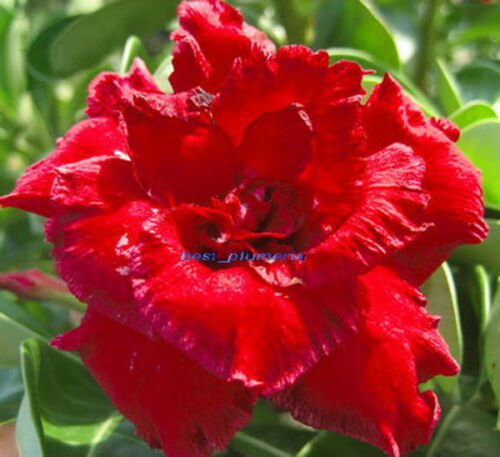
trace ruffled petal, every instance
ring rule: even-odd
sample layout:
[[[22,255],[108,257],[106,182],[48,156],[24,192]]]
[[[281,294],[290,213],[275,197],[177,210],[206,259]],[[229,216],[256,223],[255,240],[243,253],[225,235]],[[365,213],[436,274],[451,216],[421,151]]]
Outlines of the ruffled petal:
[[[431,434],[440,414],[440,409],[435,395],[429,391],[420,393],[418,384],[434,375],[456,375],[459,367],[449,354],[446,344],[436,330],[438,318],[427,314],[424,307],[425,299],[417,290],[388,269],[378,268],[359,278],[354,298],[361,312],[358,332],[354,333],[341,345],[309,371],[291,388],[273,397],[274,401],[280,406],[290,410],[297,419],[313,427],[324,428],[362,440],[380,448],[392,457],[398,457],[429,441]]]
[[[340,341],[344,333],[352,330],[356,313],[344,299],[342,285],[333,285],[325,290],[312,292],[297,284],[286,289],[272,288],[246,267],[229,267],[223,263],[212,265],[193,260],[182,260],[184,252],[196,253],[197,228],[189,214],[178,214],[152,207],[148,201],[135,201],[114,210],[90,216],[55,217],[47,224],[47,239],[55,244],[53,253],[58,271],[76,297],[116,320],[152,337],[158,336],[193,357],[209,371],[225,379],[240,380],[247,386],[270,393],[289,385]]]
[[[95,157],[55,168],[56,175],[51,191],[51,199],[60,211],[63,207],[67,212],[71,209],[97,209],[106,210],[126,204],[131,200],[147,198],[135,179],[129,157],[117,155],[119,156],[107,156]]]
[[[183,97],[181,102],[177,96],[169,97],[164,104],[153,106],[146,101],[127,106],[124,111],[133,166],[141,184],[148,193],[162,203],[167,205],[183,202],[207,202],[210,197],[229,191],[234,185],[238,170],[238,164],[231,144],[226,136],[213,124],[204,120],[201,114],[189,114],[189,104],[197,103],[196,94],[191,97]]]
[[[300,275],[308,285],[323,284],[342,277],[347,278],[368,270],[402,248],[422,233],[426,228],[422,218],[429,198],[422,188],[422,182],[425,171],[425,162],[413,153],[412,149],[400,144],[394,144],[364,159],[364,169],[348,191],[338,196],[341,206],[350,203],[351,213],[336,227],[332,227],[330,236],[307,252],[307,261],[300,264]]]
[[[306,112],[300,106],[292,106],[280,112],[265,114],[250,125],[247,129],[243,143],[239,151],[239,157],[247,167],[256,172],[261,177],[273,180],[288,180],[296,178],[306,167],[312,156],[312,147],[311,143],[313,132],[312,124]]]
[[[43,216],[49,217],[57,211],[52,200],[51,191],[54,181],[57,175],[56,168],[94,157],[102,156],[107,157],[117,154],[125,154],[128,149],[124,136],[117,130],[113,121],[106,119],[93,119],[79,123],[69,131],[63,139],[58,141],[57,148],[46,158],[28,168],[24,175],[19,179],[15,188],[11,194],[0,198],[0,206],[10,206],[39,214]]]
[[[274,52],[275,46],[264,33],[245,23],[241,14],[235,9],[224,2],[217,0],[198,0],[189,2],[185,1],[179,5],[178,10],[180,28],[172,33],[171,39],[177,42],[173,52],[174,57],[173,61],[174,71],[170,78],[172,86],[176,92],[186,91],[198,86],[212,93],[217,92],[226,79],[236,58],[255,55],[263,56]]]
[[[236,145],[241,143],[246,128],[263,114],[281,111],[295,104],[305,106],[308,113],[308,108],[316,97],[321,91],[329,73],[329,58],[327,53],[323,51],[315,53],[303,46],[287,46],[279,49],[276,54],[268,58],[256,57],[237,61],[226,83],[222,88],[215,100],[213,109],[216,122],[226,131]],[[321,102],[326,103],[327,99]]]
[[[228,265],[226,256],[210,263],[187,259],[186,253],[196,252],[196,225],[193,231],[192,214],[180,210],[174,214],[159,213],[145,223],[146,230],[137,244],[137,254],[131,271],[136,302],[142,316],[166,341],[187,352],[208,370],[221,377],[241,380],[249,387],[255,387],[267,393],[278,390],[290,384],[342,339],[343,334],[352,329],[355,312],[343,296],[343,285],[335,284],[325,290],[311,291],[298,284],[282,289],[269,286],[245,264]]]
[[[394,261],[397,267],[403,269],[408,278],[417,284],[424,282],[458,244],[482,242],[487,234],[487,226],[483,218],[484,209],[480,179],[480,173],[455,146],[450,138],[457,139],[457,132],[449,125],[443,122],[429,121],[415,104],[403,94],[402,89],[390,76],[386,76],[381,84],[375,89],[366,106],[364,122],[368,138],[367,142],[372,149],[383,148],[395,141],[408,145],[425,161],[426,171],[423,186],[431,197],[426,213],[427,220],[430,224],[428,231],[405,250],[397,255]]]
[[[87,103],[88,104],[86,112],[89,117],[95,117],[106,116],[117,119],[119,116],[121,103],[123,98],[132,98],[136,93],[145,94],[152,94],[161,97],[165,95],[156,84],[153,77],[142,60],[136,57],[132,66],[128,74],[124,76],[114,73],[100,73],[89,86],[89,95]]]
[[[166,457],[210,457],[214,450],[225,448],[232,435],[249,421],[255,399],[252,393],[237,382],[227,382],[210,374],[194,361],[163,341],[149,338],[138,332],[116,322],[89,308],[80,327],[55,339],[52,345],[65,350],[78,351],[83,361],[117,408],[136,425],[138,434],[152,446],[163,448]]]
[[[109,315],[126,322],[137,320],[133,303],[133,295],[130,277],[130,251],[139,239],[143,224],[157,209],[147,201],[132,201],[127,204],[104,212],[85,213],[73,212],[52,217],[46,224],[46,239],[54,245],[52,253],[59,274],[74,295],[81,301],[106,311]],[[129,313],[125,316],[121,315],[126,309]]]

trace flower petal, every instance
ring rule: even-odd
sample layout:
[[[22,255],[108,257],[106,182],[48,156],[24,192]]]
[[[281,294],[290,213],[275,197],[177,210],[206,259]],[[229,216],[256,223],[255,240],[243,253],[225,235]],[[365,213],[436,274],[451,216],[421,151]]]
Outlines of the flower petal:
[[[120,112],[120,106],[123,98],[132,98],[134,94],[138,93],[145,94],[155,94],[159,96],[166,96],[156,84],[143,61],[136,57],[132,66],[128,74],[124,76],[114,73],[100,73],[92,82],[89,87],[88,106],[86,112],[89,117],[95,117],[106,116],[117,119],[117,111]]]
[[[203,202],[220,193],[227,192],[234,184],[238,167],[235,155],[228,139],[217,127],[204,121],[199,114],[186,119],[188,108],[187,103],[194,102],[192,98],[186,101],[185,106],[174,106],[178,101],[178,97],[173,96],[167,102],[165,106],[161,106],[161,111],[147,103],[140,106],[128,106],[124,112],[133,164],[136,173],[142,185],[149,194],[164,204],[168,205],[174,202]]]
[[[55,168],[56,176],[51,191],[51,197],[54,204],[66,210],[77,208],[81,210],[88,209],[108,209],[119,206],[135,199],[147,198],[142,189],[135,180],[130,160],[119,156],[102,156],[88,159]]]
[[[311,159],[312,151],[311,143],[313,128],[306,112],[300,106],[293,106],[279,112],[265,114],[250,125],[246,132],[244,140],[239,151],[239,158],[243,160],[246,166],[257,172],[260,177],[277,180],[295,179],[304,169]]]
[[[93,119],[79,123],[69,131],[63,139],[58,142],[56,150],[46,158],[28,168],[24,175],[18,181],[16,187],[11,194],[0,198],[0,206],[7,206],[14,207],[49,217],[54,214],[55,210],[51,197],[51,190],[56,174],[56,167],[74,163],[88,158],[102,156],[112,156],[117,152],[127,151],[127,145],[124,137],[116,128],[113,121],[106,119]]]
[[[328,66],[329,58],[327,53],[323,51],[314,53],[304,46],[287,46],[279,49],[276,54],[268,58],[259,58],[238,60],[230,74],[227,82],[222,88],[219,95],[215,98],[213,111],[215,120],[232,139],[234,144],[239,145],[243,138],[245,130],[250,124],[264,114],[281,111],[295,104],[307,107],[320,92],[329,72]]]
[[[422,181],[425,171],[425,162],[413,153],[411,149],[401,144],[394,144],[364,159],[364,169],[359,176],[359,180],[351,184],[351,188],[338,196],[340,207],[350,203],[351,213],[336,227],[332,227],[330,236],[307,252],[307,261],[300,264],[300,276],[310,285],[322,284],[329,281],[358,274],[367,270],[399,250],[423,232],[426,227],[422,224],[423,214],[428,198],[422,189]]]
[[[297,284],[285,289],[273,288],[261,280],[247,265],[227,267],[227,258],[221,259],[215,266],[192,260],[181,260],[182,250],[196,251],[188,238],[189,231],[193,231],[190,214],[167,215],[160,213],[146,222],[149,228],[137,245],[138,253],[132,272],[136,302],[146,322],[152,323],[165,340],[186,351],[211,372],[227,379],[239,379],[250,387],[257,387],[265,392],[276,391],[291,383],[331,348],[352,325],[351,307],[345,305],[341,287],[332,287],[327,292],[315,293]]]
[[[184,251],[194,252],[191,242],[197,240],[196,229],[189,215],[153,208],[149,202],[136,201],[109,212],[83,217],[53,217],[47,225],[47,239],[55,244],[53,252],[59,273],[76,297],[116,320],[152,337],[158,336],[193,357],[206,369],[222,378],[242,381],[245,385],[270,393],[289,385],[341,340],[342,335],[353,328],[355,319],[352,307],[345,303],[342,285],[333,285],[325,290],[312,292],[297,284],[284,289],[270,287],[248,268],[239,267],[227,268],[220,262],[220,268],[213,268],[195,260],[181,260]]]
[[[290,410],[297,419],[313,427],[326,428],[367,442],[382,449],[392,457],[398,457],[429,441],[433,429],[440,415],[440,409],[435,395],[430,391],[419,393],[418,383],[438,374],[455,375],[459,368],[448,352],[446,345],[436,330],[438,318],[427,314],[423,305],[426,301],[417,290],[388,269],[378,268],[359,278],[355,299],[361,311],[359,330],[302,377],[293,387],[273,397],[274,401],[280,406]]]
[[[80,327],[55,339],[53,343],[56,347],[66,350],[76,350],[95,378],[119,410],[136,425],[138,434],[154,447],[162,447],[166,457],[209,457],[215,449],[224,449],[232,435],[249,421],[255,399],[251,392],[237,382],[227,382],[210,374],[194,361],[163,341],[150,339],[142,334],[118,323],[89,308]]]
[[[274,52],[275,46],[264,33],[245,23],[241,14],[235,9],[224,2],[217,0],[198,0],[189,2],[185,1],[179,5],[178,10],[180,28],[172,33],[171,39],[177,42],[173,55],[174,71],[170,78],[172,86],[176,92],[189,90],[198,86],[212,93],[216,93],[227,77],[236,58],[254,54],[263,55]]]
[[[448,136],[457,137],[456,132],[450,132],[450,127],[436,126],[436,121],[429,121],[415,104],[403,94],[402,89],[390,76],[386,76],[383,81],[373,92],[366,106],[365,117],[365,127],[368,137],[367,143],[373,148],[382,148],[396,141],[408,145],[425,161],[426,169],[423,186],[431,197],[426,213],[427,221],[432,224],[425,235],[409,245],[408,249],[397,255],[394,260],[398,268],[406,269],[406,276],[417,284],[422,284],[459,243],[479,243],[487,236],[487,227],[483,219],[484,208],[480,183],[480,173],[455,146]]]

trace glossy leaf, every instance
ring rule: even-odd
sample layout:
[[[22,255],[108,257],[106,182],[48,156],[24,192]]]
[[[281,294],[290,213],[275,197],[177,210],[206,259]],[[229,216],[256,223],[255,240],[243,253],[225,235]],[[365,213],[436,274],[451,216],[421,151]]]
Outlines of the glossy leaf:
[[[83,16],[72,23],[61,32],[54,41],[51,47],[51,62],[56,73],[61,76],[68,76],[80,70],[88,68],[99,63],[101,59],[114,49],[124,43],[128,36],[135,34],[141,36],[155,33],[161,30],[169,19],[173,17],[177,1],[161,0],[149,0],[145,2],[138,2],[134,0],[118,0],[93,13]]]
[[[447,67],[446,63],[441,59],[437,59],[436,63],[437,73],[437,85],[438,97],[447,115],[450,114],[459,109],[462,104],[461,98],[456,80]]]
[[[487,61],[478,61],[464,67],[456,74],[465,100],[467,101],[479,99],[494,103],[500,98],[500,64]]]
[[[329,0],[320,0],[316,13],[316,20],[317,34],[315,44],[317,48],[325,48],[335,46],[343,46],[358,49],[370,53],[378,60],[390,68],[399,69],[400,65],[400,60],[396,44],[392,34],[375,8],[365,0],[341,0],[333,2]]]
[[[7,293],[0,293],[0,366],[16,366],[19,362],[19,346],[22,341],[26,339],[35,337],[42,338],[47,335],[42,326],[22,308],[18,306],[9,299]]]
[[[462,265],[475,265],[477,264],[484,265],[490,274],[494,276],[500,276],[500,257],[498,254],[500,251],[500,221],[489,219],[488,222],[490,228],[488,238],[482,243],[478,245],[466,246],[462,246],[455,251],[452,257],[452,260]]]
[[[497,405],[500,405],[500,352],[499,348],[500,338],[500,287],[498,287],[492,309],[490,320],[486,328],[484,340],[486,373],[490,382],[497,401]],[[500,412],[497,421],[496,428],[500,431]]]
[[[28,340],[22,346],[23,375],[26,392],[18,421],[17,437],[24,456],[35,457],[131,457],[148,457],[159,456],[156,452],[149,449],[145,443],[123,431],[119,426],[123,420],[85,368],[75,357],[55,350],[46,344],[36,340]]]
[[[23,393],[23,386],[20,371],[18,368],[0,368],[0,426],[5,423],[11,421],[16,418]]]
[[[461,137],[458,143],[458,147],[469,157],[474,164],[482,170],[483,174],[483,186],[486,203],[496,206],[500,206],[500,157],[499,153],[500,135],[500,120],[485,120],[469,126],[462,131]]]
[[[495,416],[491,413],[486,411],[476,404],[469,404],[461,407],[457,406],[452,409],[449,415],[443,418],[441,428],[436,434],[432,445],[426,457],[491,457],[500,455],[500,434],[494,430],[495,422]]]
[[[450,120],[454,122],[459,128],[464,129],[477,122],[485,120],[497,119],[498,117],[494,109],[489,104],[478,101],[472,102],[465,105],[450,115]]]
[[[450,347],[450,352],[460,365],[463,354],[463,344],[457,294],[452,273],[448,265],[446,263],[441,266],[423,286],[423,291],[428,300],[428,312],[441,316],[439,327],[440,332]],[[435,380],[445,393],[451,394],[454,390],[457,384],[457,377],[443,377],[439,376]]]

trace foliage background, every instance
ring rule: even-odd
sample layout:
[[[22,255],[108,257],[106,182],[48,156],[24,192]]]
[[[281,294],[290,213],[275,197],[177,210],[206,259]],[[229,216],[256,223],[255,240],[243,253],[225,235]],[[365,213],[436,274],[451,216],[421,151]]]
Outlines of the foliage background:
[[[460,248],[425,286],[432,312],[442,314],[441,330],[463,368],[459,378],[435,379],[428,385],[438,393],[445,412],[431,444],[412,454],[421,457],[491,457],[500,455],[500,435],[497,419],[500,389],[500,295],[495,299],[500,263],[500,4],[490,0],[234,0],[248,21],[265,30],[278,44],[301,43],[328,49],[333,61],[348,57],[377,72],[366,79],[366,88],[369,92],[385,71],[390,71],[429,115],[448,116],[463,129],[459,146],[482,171],[491,235],[482,246]],[[161,86],[167,91],[171,45],[168,32],[174,28],[176,0],[0,0],[0,194],[8,193],[25,168],[51,151],[56,139],[83,116],[87,84],[100,70],[125,71],[136,54],[145,59]],[[77,324],[79,304],[65,297],[34,301],[0,290],[0,456],[7,455],[16,422],[17,443],[22,457],[147,457],[158,456],[133,435],[133,427],[116,412],[77,359],[53,350],[46,343],[51,337]],[[225,455],[235,457],[381,457],[380,451],[347,438],[298,426],[288,417],[261,403],[250,426],[236,436]],[[34,267],[53,274],[48,245],[43,242],[43,219],[17,211],[6,209],[0,211],[0,273]]]

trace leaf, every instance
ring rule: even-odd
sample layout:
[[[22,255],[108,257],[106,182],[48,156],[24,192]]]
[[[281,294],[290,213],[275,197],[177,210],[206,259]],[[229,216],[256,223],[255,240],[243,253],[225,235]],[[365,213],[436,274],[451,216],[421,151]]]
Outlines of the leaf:
[[[493,104],[500,98],[500,65],[491,61],[478,61],[463,67],[456,75],[462,91],[463,96],[466,101],[481,99],[489,102]]]
[[[35,340],[27,340],[22,347],[23,375],[26,394],[19,414],[17,435],[21,449],[35,449],[29,453],[22,454],[28,457],[131,457],[155,457],[162,455],[149,449],[146,444],[122,428],[123,420],[85,368],[76,358],[71,355],[54,350],[45,343]]]
[[[478,101],[473,101],[463,106],[458,110],[451,114],[450,118],[459,128],[463,129],[477,122],[488,119],[497,119],[498,117],[494,109],[486,103]]]
[[[436,59],[437,77],[437,83],[438,97],[446,113],[448,114],[452,113],[460,108],[462,104],[460,93],[457,83],[454,77],[450,72],[445,63],[442,59]]]
[[[99,63],[101,59],[123,43],[132,34],[140,36],[151,34],[162,30],[167,21],[173,18],[177,1],[159,0],[149,0],[145,2],[139,2],[135,0],[119,0],[105,6],[96,12],[83,16],[72,23],[61,32],[53,42],[50,52],[52,66],[58,76],[68,76],[80,70],[89,68]]]
[[[382,457],[386,456],[383,452],[369,445],[353,439],[344,436],[329,432],[321,432],[318,436],[304,446],[296,456],[297,457]]]
[[[336,46],[355,48],[367,52],[372,55],[379,61],[391,68],[400,69],[400,60],[396,44],[392,34],[377,11],[365,0],[339,0],[334,2],[330,0],[320,0],[316,12],[316,25],[317,33],[315,44],[316,48],[325,48]]]
[[[20,370],[17,368],[4,368],[0,370],[0,426],[11,421],[16,417],[23,394],[23,387]]]
[[[442,419],[442,427],[435,436],[435,438],[427,454],[428,457],[491,457],[500,455],[500,433],[494,431],[495,419],[494,415],[484,410],[477,404],[473,403],[461,407],[455,406],[446,417]]]
[[[27,54],[27,59],[28,69],[32,75],[41,80],[50,81],[58,78],[52,64],[50,52],[54,41],[63,30],[81,16],[73,16],[60,19],[52,23],[42,30],[38,36],[34,39],[29,48]]]
[[[483,173],[483,186],[485,199],[486,203],[495,206],[500,206],[500,156],[498,146],[500,143],[500,120],[485,120],[474,124],[463,130],[461,137],[457,145],[465,154]]]
[[[483,265],[493,277],[500,276],[500,257],[498,254],[500,251],[500,221],[491,219],[486,219],[490,228],[488,238],[482,243],[478,245],[461,246],[456,250],[452,256],[453,261],[462,265]]]
[[[441,320],[439,326],[439,330],[449,346],[451,354],[461,365],[463,353],[463,344],[457,294],[452,273],[448,265],[446,263],[441,266],[423,286],[423,291],[428,299],[428,312],[441,316]],[[435,381],[445,393],[450,394],[454,391],[457,385],[457,377],[446,377],[438,376]]]
[[[17,366],[19,363],[19,344],[26,339],[35,337],[42,338],[47,334],[37,321],[32,318],[26,311],[9,300],[7,293],[0,293],[0,345],[1,349],[0,358],[0,366]]]
[[[484,336],[485,360],[486,372],[497,401],[497,406],[500,405],[500,352],[499,348],[500,338],[500,287],[497,287],[497,291],[494,302],[490,319],[485,331]],[[500,410],[499,412],[496,425],[497,430],[500,430]]]
[[[147,65],[149,60],[149,56],[140,39],[136,36],[130,36],[127,40],[124,49],[121,60],[119,73],[123,74],[127,73],[133,62],[136,57],[139,57],[146,62]]]

